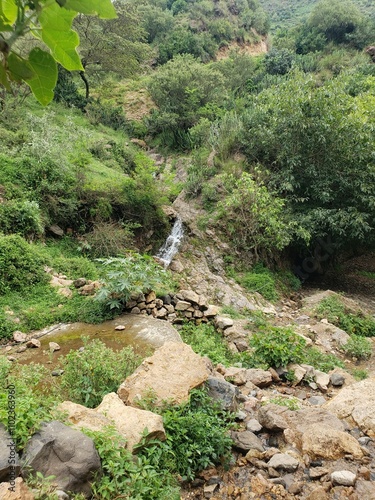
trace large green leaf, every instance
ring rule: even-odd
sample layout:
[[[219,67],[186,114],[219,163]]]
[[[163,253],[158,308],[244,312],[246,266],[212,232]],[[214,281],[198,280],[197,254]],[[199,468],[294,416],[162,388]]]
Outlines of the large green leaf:
[[[102,18],[111,19],[117,17],[116,11],[110,0],[66,0],[63,7],[88,15],[96,15]]]
[[[77,33],[71,29],[72,21],[77,13],[60,7],[56,2],[45,7],[42,11],[39,18],[40,24],[42,28],[41,35],[43,41],[51,50],[52,54],[56,61],[70,71],[75,70],[83,70],[81,62],[76,49],[79,44],[79,38]]]
[[[7,22],[8,20],[9,24],[14,24],[17,18],[18,10],[15,0],[1,0],[0,11],[0,12]]]
[[[14,53],[10,53],[7,60],[9,73],[11,78],[12,79],[19,82],[33,77],[33,71],[30,67],[27,60],[24,59]]]
[[[26,82],[30,87],[33,93],[37,99],[42,105],[46,105],[52,101],[54,95],[53,90],[57,81],[57,65],[53,57],[48,53],[38,48],[34,48],[29,55],[29,64],[34,72],[34,76],[30,79],[26,80]]]

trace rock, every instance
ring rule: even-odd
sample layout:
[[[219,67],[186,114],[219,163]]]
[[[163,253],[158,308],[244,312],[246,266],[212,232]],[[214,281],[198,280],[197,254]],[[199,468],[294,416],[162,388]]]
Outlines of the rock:
[[[345,379],[343,375],[339,373],[332,373],[330,376],[330,381],[332,385],[336,387],[340,387],[344,385],[345,381]]]
[[[204,317],[211,318],[218,315],[219,313],[219,308],[216,306],[212,305],[208,305],[207,309],[204,312]]]
[[[64,372],[64,370],[60,369],[56,369],[58,370],[53,370],[51,373],[52,376],[61,376]]]
[[[303,379],[307,372],[306,368],[302,367],[301,365],[295,364],[291,364],[287,366],[288,370],[288,371],[292,371],[294,373],[294,377],[293,384],[294,386],[299,384]]]
[[[156,414],[151,412],[135,408],[129,406],[125,406],[121,399],[114,393],[109,393],[103,399],[101,403],[95,410],[98,413],[113,421],[119,433],[125,437],[127,442],[127,447],[130,451],[141,441],[144,436],[146,440],[157,439],[164,441],[166,438],[162,416]]]
[[[268,371],[263,370],[259,369],[247,369],[246,372],[246,379],[252,383],[256,386],[261,388],[269,386],[272,382],[272,374]]]
[[[264,451],[263,445],[261,441],[253,432],[249,431],[239,431],[241,432],[232,431],[231,436],[233,440],[233,446],[239,450],[243,452],[247,452],[252,449],[254,449],[260,452]]]
[[[63,297],[70,298],[73,296],[72,290],[66,287],[63,287],[58,289],[58,294],[62,295]]]
[[[74,287],[78,289],[79,288],[84,287],[82,286],[86,285],[87,281],[85,278],[79,278],[73,281],[73,283]]]
[[[67,419],[74,428],[79,430],[85,428],[94,431],[101,431],[103,428],[112,424],[111,420],[105,417],[102,413],[98,413],[95,409],[90,409],[78,404],[69,401],[65,401],[57,406],[57,410],[65,414]]]
[[[47,231],[51,233],[51,234],[55,236],[62,237],[64,234],[64,230],[56,224],[52,224],[52,225],[46,227]]]
[[[52,352],[59,351],[61,348],[59,344],[55,342],[49,342],[49,348],[50,352]]]
[[[363,454],[362,450],[357,440],[348,433],[330,428],[326,428],[320,424],[316,424],[309,427],[306,432],[302,435],[302,451],[308,455],[311,459],[322,458],[331,460],[335,460],[343,457],[348,454],[353,455],[353,457],[357,459],[362,458]]]
[[[25,342],[27,338],[27,334],[24,333],[20,331],[15,331],[13,334],[13,339],[14,341],[19,343],[21,342]]]
[[[126,326],[124,325],[117,325],[115,328],[116,331],[122,331],[126,329]]]
[[[185,301],[181,300],[178,300],[175,306],[175,310],[178,311],[185,311],[191,307],[191,306],[190,302]]]
[[[82,493],[88,497],[91,493],[91,485],[94,475],[101,472],[100,458],[91,439],[79,431],[73,429],[57,421],[43,423],[39,431],[34,434],[28,442],[22,457],[22,463],[31,467],[31,471],[39,472],[46,476],[54,475],[54,482],[61,490]]]
[[[169,269],[174,272],[178,273],[182,273],[184,269],[183,265],[182,264],[177,258],[173,259],[169,266]]]
[[[375,378],[369,378],[343,388],[330,402],[326,403],[325,408],[329,411],[336,415],[341,419],[345,419],[350,423],[359,427],[365,433],[372,437],[375,437]]]
[[[214,400],[219,402],[223,410],[234,412],[237,408],[236,395],[238,390],[235,386],[224,380],[218,378],[212,377],[208,377],[206,384],[208,388],[208,393]]]
[[[27,347],[30,348],[39,348],[41,347],[41,343],[38,339],[32,338],[26,344]]]
[[[228,367],[230,368],[224,369],[224,378],[234,384],[238,386],[245,385],[247,381],[247,370],[243,368],[232,367]]]
[[[21,353],[26,351],[27,350],[27,346],[26,345],[22,345],[18,347],[16,351],[17,353]]]
[[[322,392],[326,392],[330,381],[330,376],[327,374],[318,370],[315,370],[315,381],[318,387]]]
[[[316,488],[307,496],[306,495],[306,500],[329,500],[330,497],[322,486],[320,486]]]
[[[265,406],[261,407],[258,413],[258,419],[260,424],[265,428],[272,431],[280,431],[288,428],[288,423],[283,414],[288,410],[284,407],[282,407],[274,404],[270,404]]]
[[[0,485],[0,500],[35,500],[35,497],[31,490],[26,485],[21,477],[16,477],[14,484],[10,483],[2,482]]]
[[[14,442],[3,424],[0,424],[0,482],[12,479],[14,480],[19,475],[20,471],[20,466],[19,459]]]
[[[325,467],[313,467],[309,469],[309,475],[310,479],[314,480],[315,479],[320,479],[320,478],[329,474],[329,469]]]
[[[146,295],[145,296],[145,300],[146,304],[148,304],[156,300],[156,294],[153,290]]]
[[[131,313],[134,314],[140,314],[141,311],[139,307],[134,307],[131,309]]]
[[[118,392],[119,397],[127,404],[131,406],[136,406],[138,401],[147,395],[151,390],[155,397],[158,403],[168,400],[177,404],[186,401],[190,390],[204,383],[210,374],[210,370],[205,359],[194,353],[190,346],[183,343],[173,342],[166,342],[163,346],[156,350],[152,357],[146,358],[133,374],[128,377],[120,386]]]
[[[246,429],[252,432],[256,433],[261,431],[262,427],[262,425],[255,419],[250,419],[247,423],[246,425]]]
[[[218,329],[223,330],[228,329],[226,328],[232,327],[234,323],[232,319],[222,316],[217,316],[215,319],[215,325]]]
[[[313,396],[308,399],[308,401],[309,403],[315,406],[320,406],[324,404],[325,404],[326,400],[323,396]]]
[[[278,453],[273,456],[267,464],[269,468],[273,468],[277,470],[283,470],[289,472],[296,471],[299,465],[299,461],[290,455],[283,453]]]
[[[200,296],[198,294],[191,290],[180,290],[179,293],[183,298],[183,300],[187,301],[193,304],[199,305]]]
[[[99,287],[96,283],[97,282],[91,282],[93,283],[86,284],[79,289],[79,294],[86,296],[94,295]]]
[[[331,480],[333,484],[345,486],[354,486],[354,485],[356,481],[356,474],[350,471],[346,470],[342,470],[340,471],[336,471],[332,472],[331,476]]]
[[[147,144],[144,140],[136,138],[132,138],[131,137],[130,142],[138,146],[143,149],[147,149]]]
[[[205,499],[206,498],[211,498],[215,492],[215,491],[219,489],[219,484],[211,484],[209,485],[205,485],[203,489]]]

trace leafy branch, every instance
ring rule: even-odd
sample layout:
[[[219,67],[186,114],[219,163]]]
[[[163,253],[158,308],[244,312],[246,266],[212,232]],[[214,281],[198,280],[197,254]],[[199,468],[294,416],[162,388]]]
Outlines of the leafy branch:
[[[44,105],[48,104],[53,98],[53,90],[57,81],[57,62],[70,71],[76,70],[83,71],[84,69],[76,49],[79,44],[79,36],[72,28],[73,20],[77,14],[96,15],[102,18],[111,19],[116,18],[116,12],[110,0],[0,0],[0,83],[6,90],[11,91],[11,82],[26,82],[39,102]],[[30,33],[35,37],[40,46],[30,49],[26,58],[20,55],[16,48],[17,42]]]

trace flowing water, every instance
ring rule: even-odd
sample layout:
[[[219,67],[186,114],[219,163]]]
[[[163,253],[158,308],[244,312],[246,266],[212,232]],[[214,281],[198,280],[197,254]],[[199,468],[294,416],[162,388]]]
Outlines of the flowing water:
[[[183,224],[181,219],[177,218],[172,228],[171,232],[163,245],[160,249],[156,257],[163,262],[165,267],[167,268],[178,251],[183,238],[184,234]]]

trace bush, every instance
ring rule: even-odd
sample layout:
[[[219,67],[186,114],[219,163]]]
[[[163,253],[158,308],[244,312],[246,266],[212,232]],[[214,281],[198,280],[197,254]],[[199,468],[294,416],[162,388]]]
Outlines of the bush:
[[[128,347],[116,352],[111,349],[106,347],[104,343],[98,340],[90,340],[86,337],[83,337],[84,351],[70,351],[63,360],[64,372],[62,380],[62,387],[65,391],[69,400],[86,406],[92,408],[98,406],[105,395],[111,392],[116,392],[119,386],[128,375],[130,375],[141,362],[141,358],[135,354],[132,348]]]
[[[117,431],[112,428],[108,428],[102,431],[83,431],[93,439],[100,458],[103,471],[102,477],[96,478],[92,485],[94,497],[99,500],[111,500],[115,498],[162,500],[180,500],[180,495],[176,480],[168,470],[159,468],[152,465],[142,456],[133,456],[127,449],[123,436],[119,435]]]
[[[5,363],[2,357],[0,357],[0,400],[0,422],[8,428],[8,416],[7,405],[8,389],[9,385],[14,385],[16,397],[16,418],[14,431],[12,435],[18,450],[22,450],[25,446],[28,440],[38,429],[41,422],[49,421],[53,419],[50,412],[52,408],[56,406],[56,399],[53,395],[49,384],[48,388],[46,382],[48,371],[44,366],[32,363],[29,365],[16,365],[14,369]]]
[[[228,434],[228,430],[233,426],[232,417],[224,412],[218,403],[213,401],[203,389],[193,389],[190,394],[188,402],[177,406],[168,406],[161,410],[167,440],[152,448],[146,447],[140,450],[139,455],[146,457],[148,462],[162,470],[167,469],[182,476],[183,480],[192,480],[199,471],[215,464],[230,465],[232,441]]]
[[[42,215],[38,204],[34,201],[16,201],[12,200],[0,204],[0,230],[5,234],[18,234],[25,238],[29,239],[41,236],[43,233],[44,228],[42,220]]]
[[[270,301],[277,301],[279,297],[278,293],[276,289],[276,283],[275,279],[270,271],[265,268],[263,272],[253,272],[245,273],[240,282],[245,288],[251,292],[257,292],[261,294],[264,298]]]
[[[134,236],[133,229],[140,225],[137,224],[110,222],[99,222],[94,225],[92,232],[83,235],[81,247],[83,251],[93,257],[109,257],[113,256],[124,255],[126,251],[134,247]]]
[[[319,370],[324,372],[328,372],[336,367],[345,368],[345,364],[338,358],[334,355],[321,352],[320,350],[315,347],[310,347],[306,349],[303,358],[303,363],[310,365]]]
[[[324,298],[316,309],[317,316],[321,318],[325,317],[330,322],[344,330],[350,335],[354,334],[359,336],[370,337],[375,336],[375,321],[372,317],[361,312],[354,313],[349,311],[345,306],[345,304],[336,296]]]
[[[103,277],[104,285],[98,292],[95,299],[104,303],[111,309],[121,309],[126,303],[132,295],[138,295],[144,292],[148,292],[160,285],[166,280],[167,275],[164,269],[151,258],[134,253],[125,258],[98,259],[103,265]]]
[[[4,293],[8,291],[17,290],[23,290],[24,288],[38,283],[47,281],[47,275],[44,271],[43,266],[44,263],[33,246],[27,243],[24,239],[17,235],[11,235],[7,236],[0,236],[0,293]]]
[[[65,275],[70,279],[74,280],[80,278],[84,278],[94,280],[98,279],[98,272],[97,268],[94,263],[85,257],[58,257],[51,259],[50,263],[55,272],[61,273]]]
[[[290,363],[300,363],[303,359],[303,355],[306,344],[305,340],[289,328],[273,327],[270,327],[252,335],[249,342],[250,347],[253,349],[253,364],[262,366],[278,368],[287,366]]]
[[[348,355],[355,358],[360,359],[369,359],[372,354],[372,343],[369,339],[356,335],[352,334],[351,337],[346,344],[342,346],[342,350]]]

